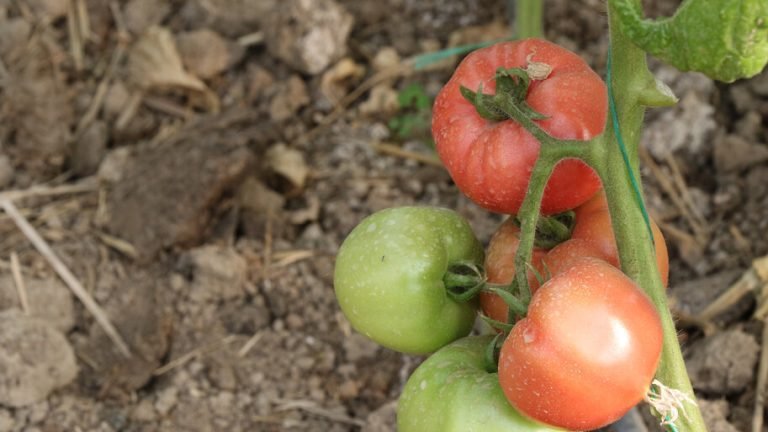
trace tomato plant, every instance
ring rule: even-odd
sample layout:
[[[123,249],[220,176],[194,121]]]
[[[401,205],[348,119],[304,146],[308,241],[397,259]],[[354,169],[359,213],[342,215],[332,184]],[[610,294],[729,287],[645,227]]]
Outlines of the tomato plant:
[[[463,262],[482,264],[483,250],[466,221],[456,213],[447,209],[420,207],[403,207],[384,210],[367,217],[351,232],[342,245],[337,256],[334,277],[335,292],[342,310],[355,329],[382,345],[402,352],[415,353],[429,353],[470,332],[476,315],[474,304],[455,302],[448,295],[442,278],[452,264]]]
[[[485,94],[496,90],[496,74],[498,68],[525,68],[537,64],[551,69],[545,79],[535,79],[530,82],[525,101],[530,108],[544,116],[536,122],[546,132],[558,139],[585,140],[595,137],[604,130],[607,114],[606,87],[602,80],[581,58],[561,47],[538,39],[500,43],[474,52],[465,58],[436,98],[433,113],[432,129],[438,153],[459,189],[481,206],[495,212],[517,214],[527,190],[531,170],[539,154],[540,142],[515,120],[490,120],[480,115],[471,101],[462,96],[462,87]],[[580,160],[568,159],[559,163],[548,182],[541,206],[542,213],[553,214],[574,208],[591,197],[600,188],[600,181],[591,168]]]
[[[397,431],[404,432],[542,432],[561,430],[534,421],[518,413],[508,402],[500,386],[497,374],[486,370],[484,350],[492,338],[488,336],[463,338],[441,349],[420,365],[409,379],[399,400],[397,422]]]
[[[540,284],[534,269],[542,277],[553,276],[567,269],[578,259],[584,257],[592,257],[601,259],[618,268],[620,267],[618,252],[611,224],[610,216],[604,194],[600,192],[591,199],[574,210],[574,221],[569,239],[548,250],[540,247],[533,247],[530,264],[533,269],[528,272],[528,284],[534,293]],[[490,241],[485,260],[485,268],[488,282],[502,285],[509,284],[515,277],[515,260],[520,240],[520,230],[514,218],[509,218],[499,228]],[[481,308],[486,315],[496,321],[507,322],[508,309],[506,303],[495,294],[483,291],[480,295]],[[668,280],[669,258],[664,238],[655,222],[650,221],[654,236],[657,265],[663,282],[666,286]]]
[[[581,258],[568,269],[553,277],[538,289],[529,306],[527,317],[517,323],[502,346],[499,363],[499,376],[502,388],[509,401],[520,411],[533,418],[549,424],[573,430],[591,430],[615,421],[643,398],[654,376],[662,346],[662,328],[658,313],[649,299],[631,279],[604,261],[592,258]]]

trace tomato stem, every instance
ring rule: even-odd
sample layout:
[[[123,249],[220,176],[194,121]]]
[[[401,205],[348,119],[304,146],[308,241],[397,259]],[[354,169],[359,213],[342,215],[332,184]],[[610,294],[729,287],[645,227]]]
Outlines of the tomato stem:
[[[522,39],[532,37],[543,37],[543,9],[542,0],[515,0],[515,33],[517,38]]]
[[[612,67],[612,89],[618,121],[628,151],[630,172],[627,171],[612,123],[608,122],[606,135],[609,139],[608,145],[592,147],[592,163],[602,180],[606,195],[621,263],[622,270],[639,284],[653,301],[660,315],[664,334],[663,350],[656,378],[665,385],[693,397],[693,391],[685,367],[673,320],[667,304],[666,294],[659,274],[650,235],[645,225],[641,208],[633,191],[631,176],[639,177],[639,156],[638,149],[644,114],[643,92],[654,79],[647,67],[645,53],[631,42],[619,29],[616,6],[619,2],[610,0],[609,9]],[[707,431],[696,403],[686,403],[685,414],[678,419],[677,428],[681,431],[701,432]],[[638,8],[640,0],[632,0]]]

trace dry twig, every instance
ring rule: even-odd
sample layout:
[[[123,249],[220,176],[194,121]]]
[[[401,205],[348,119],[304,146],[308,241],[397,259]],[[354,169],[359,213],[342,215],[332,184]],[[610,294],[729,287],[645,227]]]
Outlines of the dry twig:
[[[16,287],[22,311],[26,315],[30,315],[30,310],[27,293],[26,285],[25,285],[21,271],[18,255],[16,252],[12,252],[10,256],[11,270]]]
[[[376,151],[401,158],[409,159],[430,165],[438,166],[442,167],[443,165],[441,161],[435,156],[405,150],[398,146],[387,143],[374,143],[373,146]]]
[[[159,376],[184,365],[197,357],[214,351],[234,341],[235,337],[234,335],[229,335],[221,339],[213,342],[209,344],[198,347],[187,353],[175,359],[153,371],[153,376]]]
[[[43,257],[47,260],[59,276],[93,316],[108,336],[123,354],[127,357],[131,356],[130,349],[103,310],[95,301],[63,262],[58,257],[52,249],[29,222],[18,210],[14,203],[6,198],[1,198],[0,206],[29,240]]]
[[[365,422],[359,419],[352,418],[345,415],[334,412],[319,406],[316,402],[309,400],[277,400],[275,401],[279,406],[276,411],[287,411],[297,409],[337,422],[361,427],[365,426]]]

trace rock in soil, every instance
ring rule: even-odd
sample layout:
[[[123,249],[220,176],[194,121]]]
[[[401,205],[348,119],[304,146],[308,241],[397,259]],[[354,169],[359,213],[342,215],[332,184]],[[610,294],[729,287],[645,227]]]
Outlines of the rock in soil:
[[[684,282],[670,287],[669,296],[674,302],[675,308],[689,316],[699,314],[719,296],[727,290],[744,272],[738,269],[726,271],[709,276]],[[754,303],[753,296],[747,296],[716,317],[717,323],[731,323],[744,315]]]
[[[116,397],[124,397],[141,388],[148,382],[167,354],[170,344],[170,336],[172,329],[172,319],[167,307],[167,282],[163,276],[168,270],[158,269],[151,271],[131,269],[130,277],[118,281],[111,297],[105,307],[113,323],[132,351],[132,356],[127,358],[117,350],[112,342],[97,324],[93,324],[89,336],[77,348],[78,355],[83,358],[92,369],[86,378],[90,384],[95,384],[100,390],[101,394]]]
[[[73,173],[79,176],[88,176],[96,173],[102,160],[105,156],[107,152],[107,146],[108,134],[107,125],[101,121],[96,121],[87,128],[79,138],[75,142],[70,163]]]
[[[16,309],[0,312],[0,384],[0,404],[12,407],[21,407],[45,399],[54,390],[70,383],[77,376],[77,367],[74,354],[70,345],[62,334],[44,321],[24,315]]]
[[[147,146],[139,151],[126,164],[122,180],[114,186],[107,199],[108,229],[118,237],[129,240],[137,249],[143,260],[149,260],[164,248],[176,245],[183,246],[193,246],[202,240],[215,205],[225,193],[237,187],[255,157],[245,146],[249,136],[236,128],[227,129],[229,122],[220,118],[209,124],[192,126],[161,146]]]
[[[209,29],[203,29],[184,33],[175,36],[178,49],[184,65],[190,72],[199,77],[205,79],[212,78],[226,70],[233,62],[233,57],[230,51],[230,45],[227,40],[217,33]]]
[[[698,404],[706,425],[709,432],[739,432],[739,430],[728,421],[727,418],[729,414],[729,406],[727,400],[707,400],[699,399]]]
[[[44,279],[25,277],[24,279],[31,316],[47,322],[59,331],[65,333],[72,329],[75,323],[75,315],[73,298],[70,292],[59,280],[54,278]],[[10,275],[1,275],[0,280],[0,311],[12,308],[22,309],[15,283]]]
[[[721,332],[697,342],[691,347],[686,363],[693,387],[697,390],[717,395],[728,395],[738,393],[754,382],[755,368],[760,347],[752,336],[739,329],[734,329]]]
[[[361,432],[396,432],[397,429],[396,424],[396,417],[397,401],[391,401],[377,409],[377,410],[373,412],[367,417],[365,427],[364,425]]]
[[[8,156],[4,154],[0,154],[0,189],[4,188],[8,186],[12,183],[14,176],[14,168]]]
[[[244,258],[231,248],[214,245],[208,245],[191,250],[181,258],[180,266],[184,268],[191,278],[189,299],[198,302],[228,300],[241,297],[245,294],[245,286],[247,275],[247,264]]]
[[[333,0],[287,0],[279,4],[265,22],[264,31],[266,44],[271,54],[299,71],[312,75],[318,74],[345,54],[347,40],[353,24],[353,17],[341,6]]]

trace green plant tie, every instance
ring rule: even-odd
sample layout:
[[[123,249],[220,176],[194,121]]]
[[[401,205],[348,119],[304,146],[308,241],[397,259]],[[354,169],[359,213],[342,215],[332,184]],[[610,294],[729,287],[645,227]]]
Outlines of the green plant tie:
[[[606,76],[609,104],[609,109],[613,125],[614,132],[633,190],[647,228],[652,243],[655,244],[654,238],[650,223],[650,219],[641,194],[638,182],[633,172],[626,147],[620,129],[618,115],[615,106],[612,87],[612,61],[611,48],[609,44],[607,59]]]
[[[486,47],[504,41],[512,40],[514,38],[502,38],[493,40],[449,48],[438,51],[421,54],[414,58],[414,66],[415,70],[420,70],[454,55],[462,55],[478,49]]]

